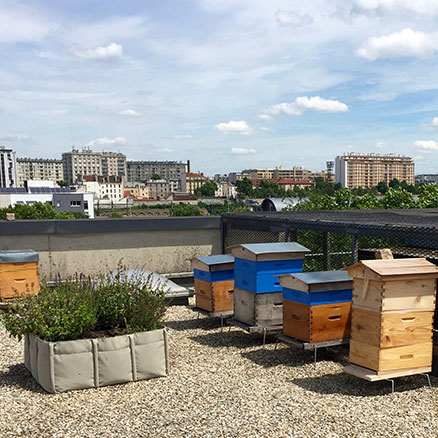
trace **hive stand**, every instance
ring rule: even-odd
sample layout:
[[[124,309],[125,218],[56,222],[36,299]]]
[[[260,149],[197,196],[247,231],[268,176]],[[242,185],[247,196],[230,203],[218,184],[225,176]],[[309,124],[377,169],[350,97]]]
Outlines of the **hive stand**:
[[[198,313],[197,319],[199,319],[200,315],[207,316],[205,317],[212,318],[220,318],[221,324],[221,331],[223,331],[223,328],[225,324],[225,318],[233,315],[235,311],[231,310],[215,312],[212,312],[193,306],[189,308],[194,311]]]
[[[266,343],[266,336],[269,334],[279,334],[282,330],[282,325],[262,326],[251,326],[247,324],[233,318],[226,321],[229,326],[229,332],[233,326],[240,328],[250,333],[263,333],[263,348]]]
[[[430,389],[432,389],[430,378],[428,373],[432,370],[430,367],[417,368],[409,370],[402,370],[383,373],[378,374],[371,370],[352,364],[344,367],[343,371],[349,374],[363,379],[372,382],[380,381],[385,380],[391,382],[392,393],[394,393],[395,387],[395,383],[394,379],[407,376],[420,374],[426,376]]]
[[[298,340],[283,334],[279,334],[276,341],[275,350],[277,350],[278,344],[280,342],[286,343],[288,345],[306,350],[313,350],[313,360],[315,365],[317,361],[317,354],[318,348],[324,348],[332,346],[344,345],[349,343],[349,339],[342,339],[326,341],[318,342],[307,342]]]

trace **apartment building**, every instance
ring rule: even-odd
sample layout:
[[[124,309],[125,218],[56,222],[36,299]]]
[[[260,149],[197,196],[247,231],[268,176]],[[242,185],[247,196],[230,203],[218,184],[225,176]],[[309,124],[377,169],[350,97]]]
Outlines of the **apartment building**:
[[[208,181],[208,178],[201,173],[192,173],[188,173],[182,174],[181,179],[181,187],[182,191],[193,195],[196,189],[201,187],[204,183]]]
[[[52,181],[56,183],[64,179],[62,160],[37,158],[17,158],[17,173],[18,187],[25,187],[25,181],[31,180],[46,181]]]
[[[218,181],[220,182],[216,182],[217,186],[217,190],[215,192],[215,197],[236,198],[237,196],[237,190],[236,186],[228,182],[224,181]]]
[[[160,179],[171,180],[179,180],[182,174],[190,172],[190,160],[186,163],[175,161],[127,161],[127,182],[143,182],[151,180],[154,175],[159,175]]]
[[[251,169],[243,170],[241,174],[246,174],[251,179],[284,179],[301,180],[314,179],[318,177],[321,177],[325,179],[329,179],[330,172],[328,170],[324,170],[319,172],[315,172],[305,169],[302,167],[293,167],[289,169],[286,169],[281,166],[271,169]]]
[[[149,192],[149,197],[153,199],[160,199],[158,200],[166,199],[169,195],[171,193],[171,189],[170,184],[167,180],[163,179],[159,180],[151,180],[146,183],[147,188],[148,186]]]
[[[14,150],[5,148],[4,146],[0,146],[0,187],[8,188],[11,187],[17,187],[17,171],[16,154]]]
[[[389,154],[385,155],[372,153],[368,154],[354,153],[348,153],[336,157],[335,164],[335,181],[340,183],[345,187],[349,188],[362,187],[374,187],[381,181],[386,181],[388,184],[392,179],[396,178],[409,184],[414,184],[414,162],[412,158],[404,156]]]
[[[70,152],[62,153],[62,160],[64,177],[64,181],[69,184],[74,184],[85,175],[94,175],[106,177],[111,176],[119,176],[125,179],[127,170],[126,157],[124,154],[112,152],[93,152],[92,150],[84,148],[83,150],[74,149]]]
[[[135,199],[148,199],[151,197],[150,194],[150,188],[144,183],[132,183],[128,186],[125,186],[124,193],[124,197],[130,196]]]
[[[94,199],[107,199],[114,203],[119,202],[124,196],[123,181],[121,176],[109,176],[105,177],[94,175],[84,175],[82,179],[82,185],[86,191],[94,194]]]

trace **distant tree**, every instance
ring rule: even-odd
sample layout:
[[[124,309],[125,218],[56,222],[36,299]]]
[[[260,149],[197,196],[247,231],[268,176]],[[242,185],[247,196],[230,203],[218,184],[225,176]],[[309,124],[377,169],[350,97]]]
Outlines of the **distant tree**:
[[[172,205],[172,216],[202,216],[202,213],[200,209],[197,205],[183,204]]]
[[[419,199],[418,202],[418,207],[423,208],[438,208],[438,187],[434,184],[423,184],[418,186]]]
[[[162,179],[161,175],[160,175],[156,173],[155,173],[151,176],[151,180],[160,180]]]
[[[69,186],[65,181],[61,180],[59,181],[57,181],[58,186],[61,187],[67,187]]]
[[[205,196],[210,197],[214,196],[215,193],[217,189],[217,184],[212,181],[207,181],[200,187],[195,189],[195,195],[200,196]]]
[[[414,208],[417,206],[415,201],[413,198],[412,194],[402,189],[396,189],[390,188],[383,198],[382,197],[381,204],[382,208],[387,209],[405,209]]]
[[[386,181],[381,181],[377,184],[376,188],[377,187],[378,192],[382,194],[386,194],[388,190],[388,185]]]
[[[86,218],[87,216],[81,213],[77,213],[57,212],[54,206],[50,203],[42,203],[38,202],[30,206],[26,204],[20,205],[11,206],[4,208],[0,209],[0,219],[6,219],[6,213],[14,213],[16,219],[63,219]]]
[[[401,184],[399,180],[397,178],[393,178],[389,183],[389,187],[396,190],[401,188]]]
[[[253,193],[253,188],[251,180],[246,177],[236,182],[236,186],[238,195],[241,198],[251,197]]]

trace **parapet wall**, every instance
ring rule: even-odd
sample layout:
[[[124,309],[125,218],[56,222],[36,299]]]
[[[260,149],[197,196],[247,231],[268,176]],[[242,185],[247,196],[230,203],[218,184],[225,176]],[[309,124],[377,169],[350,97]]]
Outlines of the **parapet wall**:
[[[116,269],[120,264],[130,268],[144,268],[159,273],[174,273],[190,271],[190,261],[193,257],[221,253],[220,217],[204,217],[103,219],[89,220],[33,220],[6,222],[0,221],[0,250],[9,250],[32,249],[38,252],[40,256],[39,264],[41,277],[53,280],[59,276],[64,279],[79,273],[86,275],[106,272]]]

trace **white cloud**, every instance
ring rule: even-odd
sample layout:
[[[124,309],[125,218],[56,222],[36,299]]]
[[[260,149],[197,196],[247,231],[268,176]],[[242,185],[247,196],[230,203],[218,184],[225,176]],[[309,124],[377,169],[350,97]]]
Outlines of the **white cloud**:
[[[388,143],[383,141],[379,141],[377,142],[376,143],[376,147],[380,149],[383,149],[387,147],[388,145]]]
[[[174,139],[191,139],[192,137],[192,135],[186,134],[182,134],[180,135],[174,135]]]
[[[227,134],[233,134],[248,135],[252,133],[253,131],[251,127],[246,123],[248,122],[241,120],[243,121],[230,121],[226,123],[223,122],[216,125],[214,129]]]
[[[35,10],[33,10],[29,7],[22,5],[14,4],[12,2],[3,8],[0,6],[0,42],[4,42],[8,43],[15,42],[23,42],[40,41],[49,33],[53,26],[50,25],[46,20],[39,18]]]
[[[431,125],[434,127],[438,127],[438,117],[434,117],[432,120]]]
[[[417,148],[420,149],[427,151],[427,150],[431,151],[432,150],[438,150],[438,143],[432,140],[419,140],[414,143]]]
[[[232,154],[237,155],[250,155],[255,154],[257,153],[255,149],[251,148],[232,148],[231,151]]]
[[[124,109],[126,110],[119,111],[119,113],[117,114],[133,117],[137,117],[141,116],[142,113],[137,111],[133,109]]]
[[[306,110],[313,110],[319,112],[326,112],[331,113],[344,112],[348,111],[348,106],[345,104],[337,100],[332,100],[324,99],[318,96],[309,97],[305,96],[296,98],[295,101],[288,103],[281,103],[270,107],[264,110],[258,117],[263,120],[268,120],[276,115],[283,114],[299,116]]]
[[[109,137],[102,137],[97,139],[96,139],[86,144],[86,146],[94,147],[95,146],[112,146],[123,145],[127,143],[127,140],[123,137],[107,138]]]
[[[9,134],[1,136],[0,137],[0,141],[22,141],[26,140],[30,138],[27,134],[23,134],[18,133],[14,134]]]
[[[95,48],[82,50],[75,47],[71,47],[71,53],[76,56],[82,59],[100,60],[121,57],[123,53],[123,47],[119,44],[113,42],[106,47],[100,46]]]
[[[399,32],[395,32],[385,36],[369,38],[357,51],[357,55],[371,61],[381,58],[392,58],[406,56],[423,57],[437,50],[438,50],[438,33],[428,34],[419,31],[415,31],[409,28],[406,28]]]
[[[159,151],[157,152],[166,153],[171,153],[173,150],[169,148],[165,147],[157,150]]]
[[[438,15],[438,4],[436,0],[354,0],[353,12],[359,13],[383,15],[388,14],[411,14],[429,17]]]
[[[312,24],[313,19],[310,15],[306,13],[301,15],[292,10],[276,10],[276,16],[277,22],[282,26],[298,27],[306,25]]]

